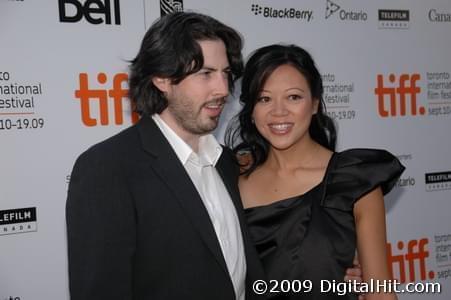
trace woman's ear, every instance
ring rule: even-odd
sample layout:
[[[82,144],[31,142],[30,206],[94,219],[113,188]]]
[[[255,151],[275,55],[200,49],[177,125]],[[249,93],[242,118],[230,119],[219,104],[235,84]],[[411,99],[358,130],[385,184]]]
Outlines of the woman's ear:
[[[317,113],[318,111],[319,106],[320,102],[320,100],[315,98],[314,100],[313,98],[313,106],[312,115]]]
[[[167,93],[171,84],[170,80],[167,78],[158,77],[154,77],[151,79],[154,86],[155,86],[163,93]]]

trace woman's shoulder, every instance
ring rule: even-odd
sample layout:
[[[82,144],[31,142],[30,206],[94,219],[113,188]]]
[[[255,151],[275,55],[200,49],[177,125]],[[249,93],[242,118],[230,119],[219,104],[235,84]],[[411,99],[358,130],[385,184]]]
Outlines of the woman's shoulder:
[[[405,169],[396,157],[386,150],[362,148],[356,148],[334,153],[327,175],[325,192],[322,201],[325,206],[339,206],[340,209],[348,210],[352,209],[354,203],[363,196],[378,187],[381,187],[383,194],[388,193],[395,185],[400,176]]]
[[[352,148],[340,152],[336,152],[335,155],[338,159],[339,166],[344,167],[351,165],[366,165],[371,164],[384,165],[388,163],[391,164],[399,164],[398,159],[392,154],[386,150],[382,149],[362,148]]]

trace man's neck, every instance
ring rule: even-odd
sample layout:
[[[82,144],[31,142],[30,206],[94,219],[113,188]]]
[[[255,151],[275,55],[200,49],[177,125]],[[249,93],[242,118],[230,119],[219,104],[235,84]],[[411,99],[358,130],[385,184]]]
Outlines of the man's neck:
[[[197,153],[198,152],[200,135],[191,133],[186,131],[177,121],[171,114],[166,111],[168,110],[164,110],[161,114],[159,114],[160,117],[166,124],[168,126],[184,141],[191,147],[193,151]]]

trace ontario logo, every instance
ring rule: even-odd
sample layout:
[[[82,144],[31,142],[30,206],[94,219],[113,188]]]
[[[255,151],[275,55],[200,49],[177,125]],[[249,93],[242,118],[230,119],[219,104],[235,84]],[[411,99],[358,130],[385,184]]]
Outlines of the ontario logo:
[[[340,20],[347,21],[366,21],[368,17],[367,13],[361,10],[357,11],[348,9],[344,9],[339,5],[329,0],[326,0],[326,2],[325,19],[329,19],[330,17],[334,15],[338,12],[338,16]]]
[[[426,108],[418,104],[418,96],[422,89],[418,86],[418,82],[421,78],[420,74],[415,73],[413,74],[402,74],[398,76],[391,74],[388,75],[388,84],[383,74],[377,74],[377,85],[374,91],[376,97],[378,114],[384,118],[389,117],[426,115]]]
[[[100,125],[105,126],[110,125],[110,116],[113,116],[115,125],[120,125],[124,124],[124,116],[126,112],[123,108],[123,103],[126,102],[129,108],[128,113],[131,123],[136,123],[139,118],[138,114],[134,112],[131,102],[128,98],[128,88],[124,88],[123,85],[128,82],[128,74],[124,73],[118,73],[113,76],[112,83],[112,89],[104,86],[109,82],[107,74],[101,72],[96,75],[97,83],[102,88],[91,88],[89,84],[89,75],[86,73],[79,73],[79,87],[74,94],[76,99],[80,102],[81,116],[82,123],[89,127],[98,126],[100,120]],[[110,105],[112,103],[112,110],[111,112]]]
[[[313,10],[305,10],[293,8],[277,8],[265,6],[261,6],[257,4],[251,4],[251,12],[256,16],[261,16],[265,18],[291,19],[296,19],[305,21],[310,22],[313,18]]]

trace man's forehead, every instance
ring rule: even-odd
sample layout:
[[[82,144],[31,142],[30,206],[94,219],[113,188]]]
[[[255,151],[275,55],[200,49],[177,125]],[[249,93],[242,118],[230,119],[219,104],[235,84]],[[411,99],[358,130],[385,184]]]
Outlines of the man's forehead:
[[[226,50],[225,45],[223,41],[219,39],[215,39],[211,40],[202,40],[198,42],[201,48],[204,64],[201,68],[216,69],[224,69],[229,68],[229,63]]]

